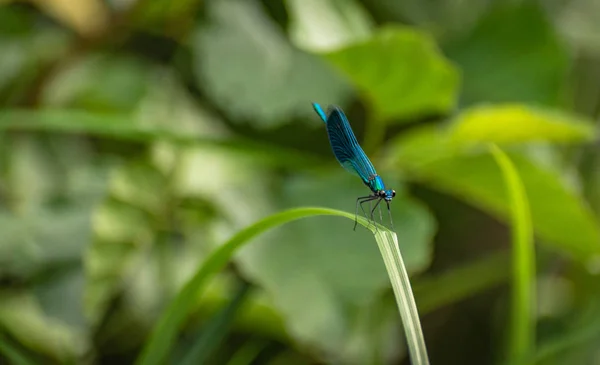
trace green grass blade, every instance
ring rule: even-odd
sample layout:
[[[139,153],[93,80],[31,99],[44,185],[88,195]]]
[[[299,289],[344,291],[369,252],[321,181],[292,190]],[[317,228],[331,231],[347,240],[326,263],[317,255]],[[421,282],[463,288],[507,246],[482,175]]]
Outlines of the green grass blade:
[[[178,294],[160,317],[156,326],[137,361],[141,365],[162,364],[176,338],[178,331],[189,314],[196,300],[197,296],[212,277],[222,269],[230,260],[237,250],[256,236],[270,229],[295,220],[312,216],[325,215],[333,215],[342,216],[354,220],[354,215],[336,210],[321,208],[312,208],[308,207],[288,210],[269,216],[242,230],[235,235],[228,241],[219,247],[207,258],[199,269]],[[368,223],[366,219],[358,216],[358,221],[366,227]]]
[[[214,352],[224,339],[232,326],[235,316],[239,309],[244,303],[250,288],[250,283],[242,283],[241,286],[230,302],[218,313],[206,323],[201,333],[189,351],[185,355],[179,365],[194,365],[205,364],[213,352]]]
[[[136,363],[142,365],[162,364],[170,351],[180,328],[189,314],[198,296],[210,279],[222,269],[237,251],[242,246],[258,235],[270,229],[295,220],[312,216],[325,215],[335,215],[354,220],[356,216],[345,212],[331,209],[307,207],[288,210],[269,216],[246,228],[239,232],[212,253],[164,311]],[[358,217],[358,222],[373,232],[380,248],[395,292],[397,296],[399,310],[403,320],[413,363],[419,365],[428,363],[424,342],[417,312],[405,267],[402,261],[398,247],[396,234],[379,225],[374,225],[362,217]]]
[[[244,345],[233,354],[232,358],[228,361],[226,365],[250,365],[267,346],[266,342],[260,341],[255,341]]]
[[[17,365],[32,365],[36,363],[30,359],[15,346],[6,339],[2,333],[0,333],[0,354],[0,358],[4,357],[7,360],[12,364]]]
[[[429,364],[427,352],[423,335],[416,305],[412,291],[409,279],[399,248],[396,234],[388,230],[380,229],[374,234],[382,255],[393,289],[395,296],[397,305],[402,319],[411,360],[413,365]]]
[[[507,155],[495,145],[491,145],[491,150],[494,157],[501,170],[506,185],[511,213],[512,233],[512,260],[513,264],[511,309],[508,345],[507,364],[517,364],[521,362],[534,351],[535,341],[535,319],[534,315],[536,299],[535,288],[535,253],[531,218],[528,201],[523,184],[515,167]]]

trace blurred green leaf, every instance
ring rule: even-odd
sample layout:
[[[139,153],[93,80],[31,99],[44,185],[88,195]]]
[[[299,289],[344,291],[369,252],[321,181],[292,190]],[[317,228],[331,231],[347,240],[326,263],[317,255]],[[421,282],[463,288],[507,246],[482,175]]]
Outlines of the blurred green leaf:
[[[156,0],[151,2],[135,3],[135,12],[132,17],[136,27],[141,27],[148,31],[160,33],[164,32],[174,36],[178,36],[192,26],[195,15],[203,2],[200,0]]]
[[[449,132],[450,138],[456,143],[483,142],[492,142],[500,144],[507,143],[517,143],[537,141],[568,142],[588,142],[597,137],[596,128],[592,122],[576,116],[558,112],[534,108],[518,104],[509,104],[507,105],[485,105],[471,108],[464,111],[456,118]]]
[[[151,87],[138,105],[139,111],[135,118],[124,115],[108,115],[71,111],[45,111],[36,115],[13,115],[6,118],[9,124],[29,122],[38,127],[67,132],[76,131],[121,139],[147,142],[149,155],[139,159],[130,159],[112,171],[107,199],[94,216],[94,241],[88,253],[86,263],[88,282],[86,289],[86,312],[93,323],[100,319],[111,299],[123,290],[124,305],[139,313],[149,323],[162,297],[167,297],[184,282],[202,257],[203,251],[236,228],[247,225],[255,216],[267,213],[269,199],[264,190],[265,172],[256,165],[248,152],[254,150],[283,161],[283,153],[274,153],[258,143],[247,145],[227,140],[228,132],[213,115],[196,105],[176,81],[167,75],[161,82],[161,87]],[[60,116],[71,116],[67,120]]]
[[[397,118],[408,118],[420,115],[449,112],[454,106],[457,98],[459,82],[459,74],[455,67],[448,62],[437,48],[432,38],[416,30],[407,27],[389,26],[378,30],[369,40],[350,45],[342,49],[325,54],[326,58],[350,80],[367,100],[377,120],[385,120]]]
[[[574,44],[584,51],[592,53],[596,55],[600,55],[600,25],[597,19],[597,15],[600,11],[600,2],[593,0],[580,0],[561,4],[565,7],[552,13],[557,19],[558,28],[570,44]]]
[[[483,291],[499,285],[503,283],[508,279],[510,266],[509,255],[505,252],[498,252],[462,265],[457,266],[438,274],[430,274],[419,278],[413,285],[414,295],[421,315],[429,313],[435,310],[475,295]]]
[[[139,201],[138,197],[142,194],[160,196],[162,192],[162,185],[145,184],[141,192],[125,188],[129,182],[126,177],[132,176],[139,180],[144,180],[144,176],[139,174],[145,169],[139,169],[139,163],[133,162],[116,169],[111,180],[112,189],[109,193],[115,194],[125,201],[122,202],[109,198],[97,209],[93,219],[93,229],[94,233],[92,243],[86,254],[85,265],[87,283],[84,295],[84,303],[86,315],[92,324],[96,325],[103,313],[109,301],[116,292],[125,275],[132,264],[141,247],[149,246],[154,238],[153,215],[156,211],[146,211],[144,206],[135,206]],[[147,181],[152,181],[152,177],[148,177]],[[135,204],[126,203],[128,200]]]
[[[582,180],[583,184],[582,188],[591,208],[600,220],[600,152],[597,148],[595,151],[588,154],[584,159],[582,163]]]
[[[487,153],[471,152],[449,148],[445,154],[444,150],[448,145],[447,136],[437,130],[429,127],[396,141],[397,148],[393,159],[410,172],[412,178],[464,199],[476,206],[505,219],[508,215],[508,203],[504,198],[502,178],[491,156]],[[521,154],[511,153],[509,155],[522,179],[531,205],[532,220],[535,232],[546,242],[579,259],[585,261],[592,259],[600,253],[600,231],[593,213],[577,193],[572,190],[555,171],[550,171],[536,164]]]
[[[0,213],[0,229],[3,233],[0,243],[0,273],[26,277],[32,274],[41,267],[79,258],[90,235],[90,207],[82,208],[63,209],[59,211],[53,210],[41,210],[22,216],[18,216],[4,212]]]
[[[173,190],[179,197],[198,198],[207,202],[229,222],[231,231],[224,234],[229,234],[237,228],[243,227],[254,221],[256,216],[261,216],[272,212],[271,201],[267,187],[269,172],[256,165],[254,161],[241,158],[235,154],[211,148],[188,148],[181,155],[177,172],[173,180]]]
[[[89,339],[82,335],[73,328],[54,318],[46,316],[39,304],[33,296],[25,293],[3,292],[0,299],[0,325],[23,345],[34,351],[45,355],[59,362],[73,362],[86,351],[90,344]]]
[[[61,69],[45,87],[42,94],[42,104],[53,107],[71,107],[99,111],[126,112],[134,109],[147,91],[150,84],[150,68],[142,60],[132,57],[126,57],[97,54],[92,54],[75,62],[67,68]]]
[[[316,51],[337,48],[358,41],[368,39],[374,26],[373,22],[358,1],[350,0],[287,0],[286,4],[291,17],[290,24],[290,37],[297,46],[304,49]]]
[[[475,0],[464,0],[460,1],[450,0],[405,0],[401,1],[391,0],[363,0],[381,23],[400,22],[404,24],[409,24],[432,33],[437,39],[442,41],[468,31],[491,4],[491,2]]]
[[[85,304],[88,317],[94,323],[100,319],[111,299],[123,289],[123,283],[127,281],[127,292],[124,296],[137,311],[148,310],[148,316],[152,315],[161,297],[178,288],[189,276],[202,258],[202,254],[217,241],[229,236],[237,227],[244,227],[257,216],[269,213],[269,198],[266,194],[262,170],[251,163],[226,152],[204,147],[190,147],[167,144],[154,144],[151,148],[153,162],[146,159],[132,160],[115,169],[111,176],[109,196],[96,212],[94,219],[94,239],[86,258],[86,271],[88,279]],[[194,209],[196,216],[190,218],[189,209]],[[190,207],[184,202],[197,202]]]
[[[288,350],[276,354],[266,362],[266,365],[308,365],[313,362],[306,356],[299,353],[295,351]]]
[[[24,213],[33,211],[38,207],[46,202],[49,197],[56,193],[59,188],[60,178],[56,172],[56,164],[41,143],[39,139],[33,136],[20,136],[7,141],[11,149],[11,152],[6,169],[5,182],[8,188],[8,192],[12,199],[11,203],[13,210]]]
[[[90,337],[89,324],[84,315],[83,294],[85,283],[83,267],[81,263],[81,255],[79,255],[76,260],[66,261],[40,272],[35,284],[33,291],[45,313],[50,317],[60,320],[73,328],[83,335]]]
[[[93,220],[94,231],[95,235],[109,241],[117,242],[122,241],[129,241],[136,244],[142,244],[147,241],[152,237],[151,224],[152,212],[146,212],[139,207],[134,206],[109,199],[96,210]]]
[[[190,145],[218,147],[224,150],[235,152],[246,157],[254,157],[254,160],[281,166],[313,166],[321,161],[314,156],[297,151],[238,137],[234,138],[225,138],[224,133],[217,133],[211,128],[190,128],[189,121],[176,125],[166,127],[160,123],[153,125],[146,125],[139,121],[142,117],[135,117],[128,114],[118,113],[107,113],[89,112],[84,110],[62,109],[49,109],[38,111],[19,109],[0,111],[0,130],[21,131],[49,131],[67,134],[84,134],[118,140],[144,142],[169,141],[179,145]],[[156,109],[151,109],[154,117],[170,111],[168,118],[179,121],[186,120],[188,111],[184,111],[180,116],[174,113],[182,112],[182,108],[163,110],[159,113]],[[148,117],[144,114],[143,122],[148,122]],[[166,115],[163,120],[168,120]]]
[[[304,53],[292,47],[273,23],[261,10],[258,4],[240,0],[223,0],[216,2],[210,2],[208,8],[212,20],[211,25],[198,30],[192,41],[192,47],[195,59],[195,69],[198,84],[223,111],[236,122],[252,120],[254,128],[270,127],[287,123],[296,115],[309,116],[312,112],[308,103],[315,100],[326,100],[340,102],[347,98],[349,91],[345,83],[337,77],[318,57]]]
[[[448,56],[462,68],[464,85],[461,97],[464,104],[472,104],[478,102],[525,102],[555,106],[561,102],[565,92],[564,88],[569,65],[566,48],[558,38],[552,25],[537,2],[500,2],[484,16],[480,20],[473,30],[464,37],[447,46]]]
[[[350,313],[356,312],[373,304],[378,296],[389,284],[377,247],[364,244],[369,232],[358,227],[356,232],[352,232],[352,224],[345,220],[323,218],[316,221],[301,221],[290,224],[285,230],[274,232],[270,237],[245,248],[237,258],[243,272],[265,289],[283,315],[291,335],[301,342],[341,358],[353,359],[362,364],[371,356],[369,347],[351,347],[350,341],[365,343],[373,329],[361,328],[367,332],[356,333]],[[410,271],[417,272],[426,268],[431,258],[431,241],[436,228],[433,218],[424,207],[405,196],[397,195],[391,205],[394,222],[404,259]],[[286,183],[282,202],[289,207],[305,204],[320,204],[353,212],[356,197],[368,194],[363,185],[352,176],[342,171],[338,174],[320,177],[317,181],[307,178],[297,178]],[[384,205],[384,223],[389,219]],[[310,304],[301,299],[311,297]]]
[[[159,212],[162,207],[167,204],[168,196],[168,192],[164,188],[167,183],[167,179],[155,168],[146,163],[137,161],[133,161],[125,168],[116,170],[111,177],[110,187],[109,187],[112,197],[120,201],[145,210],[147,212]],[[128,226],[127,223],[122,226]]]
[[[26,98],[30,88],[34,86],[36,79],[50,62],[63,55],[69,43],[70,37],[62,30],[54,28],[37,31],[35,15],[25,9],[13,6],[0,6],[0,49],[3,49],[0,53],[0,100],[11,103]]]
[[[82,254],[91,232],[91,212],[105,190],[106,178],[103,167],[92,163],[85,150],[72,139],[56,139],[57,145],[50,143],[43,143],[41,138],[29,136],[20,136],[11,139],[5,146],[11,151],[9,164],[5,169],[3,177],[5,184],[3,192],[7,198],[7,204],[0,211],[0,231],[3,232],[0,242],[0,272],[25,277],[46,266],[77,260]]]
[[[542,341],[537,352],[533,355],[531,360],[538,364],[557,364],[584,363],[597,354],[597,344],[600,337],[600,322],[599,303],[597,293],[597,275],[591,275],[586,279],[591,279],[593,287],[591,293],[579,292],[584,295],[589,294],[592,298],[583,309],[585,310],[580,310],[575,317],[571,317],[565,327],[559,332]],[[580,361],[581,358],[585,358],[585,361]],[[561,359],[567,359],[561,363]]]

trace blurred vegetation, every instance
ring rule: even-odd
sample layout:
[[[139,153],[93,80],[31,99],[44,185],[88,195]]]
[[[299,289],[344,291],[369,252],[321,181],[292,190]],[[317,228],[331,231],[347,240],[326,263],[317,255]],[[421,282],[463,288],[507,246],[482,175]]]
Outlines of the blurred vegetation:
[[[179,312],[184,324],[173,343],[161,342],[172,364],[409,364],[391,288],[375,243],[364,228],[353,232],[351,220],[323,216],[289,223],[254,238],[201,291],[182,291],[212,252],[242,229],[273,213],[302,206],[319,206],[353,212],[355,198],[369,193],[359,180],[339,167],[331,153],[325,130],[309,103],[340,104],[386,183],[398,192],[391,207],[401,249],[411,275],[432,364],[506,364],[509,356],[511,309],[511,219],[515,206],[488,143],[495,143],[508,153],[528,200],[536,245],[535,304],[530,302],[535,333],[525,364],[600,364],[600,152],[597,133],[600,120],[600,2],[593,0],[552,1],[352,0],[48,0],[0,1],[0,360],[3,364],[130,364],[152,345],[149,337],[168,304],[178,295],[192,303],[191,314]]]

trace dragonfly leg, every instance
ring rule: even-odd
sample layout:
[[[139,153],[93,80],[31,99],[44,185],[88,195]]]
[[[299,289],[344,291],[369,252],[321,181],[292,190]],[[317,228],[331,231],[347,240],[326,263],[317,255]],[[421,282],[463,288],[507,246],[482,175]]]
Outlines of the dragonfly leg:
[[[355,222],[353,230],[355,230],[357,225],[357,220],[358,210],[359,204],[364,216],[366,217],[367,215],[362,205],[365,202],[373,200],[374,196],[368,195],[370,196],[361,197],[357,198],[356,202],[355,211]]]
[[[377,208],[382,200],[381,198],[377,197],[376,198],[378,199],[375,205],[371,211],[370,214],[370,218],[374,223],[375,224],[374,216],[374,212]]]
[[[369,206],[368,211],[370,212],[372,208],[372,200],[367,201],[369,202]],[[374,223],[371,219],[368,219],[368,223],[367,230],[373,222],[374,225]],[[366,218],[368,217],[366,213],[365,214],[363,209],[363,213]]]
[[[391,212],[390,208],[390,204],[387,200],[386,202],[388,210],[388,213],[391,225],[392,230],[393,232],[394,228]]]

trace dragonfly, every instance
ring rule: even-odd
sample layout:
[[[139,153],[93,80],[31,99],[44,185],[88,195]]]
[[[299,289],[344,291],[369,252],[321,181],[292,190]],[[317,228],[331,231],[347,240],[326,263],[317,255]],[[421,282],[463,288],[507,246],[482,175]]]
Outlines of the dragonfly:
[[[330,106],[326,114],[321,106],[317,103],[312,103],[313,108],[320,118],[326,125],[327,132],[332,150],[336,158],[343,168],[352,173],[358,175],[366,186],[371,190],[372,194],[357,198],[355,208],[355,219],[354,230],[356,229],[358,210],[359,205],[366,218],[366,213],[363,206],[364,203],[369,202],[376,201],[375,205],[370,211],[370,220],[374,222],[374,212],[382,201],[386,203],[391,224],[393,230],[393,225],[390,207],[390,203],[396,194],[395,190],[386,188],[382,178],[378,175],[373,165],[359,144],[355,136],[348,120],[342,109],[336,106]],[[379,210],[380,214],[381,220],[381,210]]]

